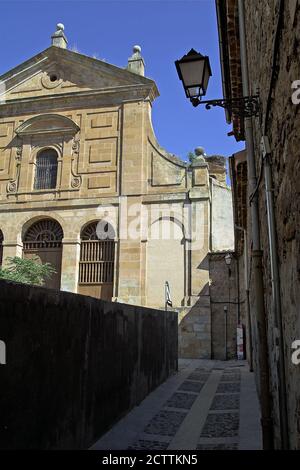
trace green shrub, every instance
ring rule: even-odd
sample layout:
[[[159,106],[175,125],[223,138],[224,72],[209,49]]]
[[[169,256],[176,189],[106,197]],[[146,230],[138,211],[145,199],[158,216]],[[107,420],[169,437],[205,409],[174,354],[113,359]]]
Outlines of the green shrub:
[[[28,259],[17,257],[8,257],[7,260],[8,262],[6,267],[0,268],[0,279],[4,279],[27,284],[40,286],[44,285],[45,281],[50,278],[56,271],[54,267],[49,263],[41,263],[38,257]]]

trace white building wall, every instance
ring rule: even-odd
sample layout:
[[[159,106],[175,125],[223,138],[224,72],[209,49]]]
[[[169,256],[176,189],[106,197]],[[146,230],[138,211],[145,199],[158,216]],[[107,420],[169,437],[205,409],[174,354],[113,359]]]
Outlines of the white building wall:
[[[233,217],[232,196],[231,189],[228,187],[211,178],[212,201],[211,206],[211,224],[212,236],[211,240],[212,244],[212,251],[225,251],[234,249],[234,226]]]

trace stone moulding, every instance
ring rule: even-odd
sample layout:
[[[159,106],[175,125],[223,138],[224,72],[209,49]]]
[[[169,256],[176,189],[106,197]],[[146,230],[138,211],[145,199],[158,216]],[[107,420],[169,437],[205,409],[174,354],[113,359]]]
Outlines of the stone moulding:
[[[78,125],[68,117],[57,114],[43,114],[31,118],[22,123],[15,131],[18,136],[37,134],[62,133],[69,133],[73,134],[77,133],[80,129]]]
[[[81,185],[81,177],[73,177],[71,181],[71,187],[74,189],[79,189]]]

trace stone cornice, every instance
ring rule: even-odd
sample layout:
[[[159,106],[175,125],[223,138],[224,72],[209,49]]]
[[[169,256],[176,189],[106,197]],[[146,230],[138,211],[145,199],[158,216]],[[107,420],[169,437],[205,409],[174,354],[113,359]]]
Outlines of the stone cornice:
[[[0,104],[0,111],[1,115],[11,112],[15,115],[25,114],[30,113],[31,109],[36,113],[36,105],[44,106],[44,109],[53,109],[53,100],[55,100],[55,109],[61,109],[84,108],[100,106],[113,106],[120,105],[124,102],[133,101],[144,101],[149,100],[152,102],[155,98],[155,91],[147,85],[127,85],[123,86],[68,93],[56,94],[8,100],[4,103]]]

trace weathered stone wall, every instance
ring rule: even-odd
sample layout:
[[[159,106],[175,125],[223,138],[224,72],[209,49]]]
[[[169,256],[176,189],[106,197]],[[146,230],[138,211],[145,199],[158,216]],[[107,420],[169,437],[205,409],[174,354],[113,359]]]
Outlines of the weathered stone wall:
[[[209,295],[201,295],[192,307],[183,308],[179,310],[179,356],[182,358],[211,359],[212,350],[211,337],[211,316],[210,299]]]
[[[217,251],[234,250],[234,231],[233,220],[232,197],[231,189],[224,183],[222,184],[212,178],[211,179],[211,222],[212,226],[211,231],[211,247],[212,251]]]
[[[243,265],[242,261],[233,257],[229,269],[225,262],[225,255],[229,252],[209,253],[205,261],[209,275],[209,283],[198,299],[192,307],[185,307],[179,311],[179,356],[187,358],[198,358],[223,360],[237,358],[237,343],[236,338],[238,321],[244,326],[245,342],[247,338],[246,299],[239,296],[239,283],[243,282],[243,277],[244,271],[240,271],[238,266]],[[227,353],[225,353],[225,314],[227,318],[227,329],[226,340]],[[226,315],[223,307],[227,308]]]
[[[100,288],[78,282],[79,274],[81,231],[88,223],[104,219],[110,223],[116,235],[113,286],[108,286],[113,299],[121,302],[158,308],[164,307],[165,298],[164,286],[166,280],[170,284],[173,306],[181,310],[182,339],[187,331],[182,350],[191,357],[210,357],[211,347],[208,289],[209,278],[207,255],[213,237],[213,249],[233,249],[232,211],[230,190],[226,185],[226,159],[220,155],[200,156],[190,165],[162,148],[155,137],[151,118],[152,102],[159,95],[155,83],[145,77],[60,47],[51,47],[1,76],[7,92],[0,105],[0,229],[4,235],[3,250],[4,264],[8,256],[22,256],[24,235],[32,223],[50,217],[60,224],[63,232],[60,286],[64,291],[99,294]],[[33,189],[39,152],[50,147],[58,153],[58,169],[56,188],[39,190]],[[176,239],[151,237],[152,228],[167,225],[165,217],[172,220],[169,225],[179,235]],[[185,341],[189,337],[191,342],[190,347]],[[210,186],[210,176],[215,178]],[[187,205],[191,210],[187,216]],[[189,251],[190,239],[193,246]]]
[[[74,449],[87,448],[118,419],[127,412],[177,369],[177,314],[116,303],[111,303],[79,295],[0,281],[0,339],[6,343],[7,364],[0,366],[1,397],[0,404],[0,449]]]
[[[212,333],[212,358],[222,360],[236,358],[237,353],[236,340],[236,331],[238,320],[238,282],[238,273],[236,260],[232,258],[230,268],[226,266],[225,257],[226,253],[212,253],[209,255],[210,279],[210,294]],[[226,345],[227,355],[225,351],[225,321],[227,321]],[[226,312],[223,310],[227,308]]]
[[[264,132],[270,140],[275,213],[281,288],[281,303],[283,319],[287,398],[288,404],[290,447],[300,449],[300,368],[291,362],[291,346],[293,341],[300,338],[300,319],[299,315],[300,293],[299,285],[300,279],[300,196],[300,166],[299,162],[300,136],[300,105],[292,103],[291,96],[294,91],[291,87],[293,82],[300,79],[300,1],[290,0],[283,3],[283,11],[279,11],[279,2],[269,0],[245,2],[246,12],[246,27],[251,93],[259,86],[262,109],[263,122],[265,126]],[[275,425],[275,445],[280,447],[278,410],[278,380],[276,362],[276,356],[274,318],[272,306],[271,277],[267,226],[265,222],[266,214],[266,204],[263,183],[259,190],[262,247],[264,255],[264,279],[266,311],[268,322],[269,356],[271,368],[271,380],[273,403],[273,417]],[[256,160],[258,175],[260,166],[259,145],[262,133],[259,121],[256,120],[255,145],[257,151]],[[276,46],[275,39],[276,31],[279,39]]]
[[[237,291],[239,306],[239,310],[238,314],[239,318],[239,323],[243,325],[244,335],[244,358],[250,362],[250,341],[251,325],[249,325],[249,317],[247,299],[247,283],[245,277],[245,270],[244,255],[243,255],[236,258],[237,267],[236,265],[237,287],[238,291]]]

